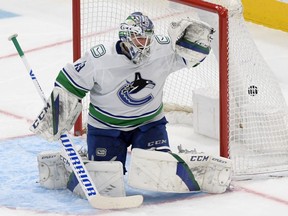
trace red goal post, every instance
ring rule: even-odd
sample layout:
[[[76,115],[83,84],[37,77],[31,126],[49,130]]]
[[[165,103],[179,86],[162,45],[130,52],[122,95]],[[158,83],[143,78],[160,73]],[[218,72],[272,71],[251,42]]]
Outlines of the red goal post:
[[[72,33],[73,37],[73,61],[75,61],[81,57],[81,3],[80,5],[81,0],[73,0],[72,3],[72,12],[73,16],[72,17],[73,29]],[[74,126],[74,135],[78,136],[83,134],[82,114],[81,112]]]
[[[216,102],[214,117],[218,119],[217,123],[220,128],[214,129],[218,134],[215,139],[219,139],[220,156],[229,157],[233,162],[234,176],[243,177],[258,175],[282,174],[288,171],[288,109],[279,85],[272,72],[259,52],[245,25],[243,16],[241,0],[151,0],[73,0],[73,57],[76,61],[82,54],[93,46],[104,41],[117,40],[119,23],[133,11],[141,11],[149,16],[155,24],[155,30],[157,34],[166,34],[168,24],[172,21],[176,21],[185,15],[207,22],[215,28],[216,34],[212,44],[212,53],[206,58],[204,62],[195,68],[184,70],[171,74],[166,81],[163,98],[164,104],[168,104],[178,108],[193,111],[193,126],[195,132],[195,121],[200,115],[195,100],[198,93],[207,100]],[[84,123],[87,116],[87,102],[84,102],[83,116],[79,117],[74,127],[75,136],[83,133]]]

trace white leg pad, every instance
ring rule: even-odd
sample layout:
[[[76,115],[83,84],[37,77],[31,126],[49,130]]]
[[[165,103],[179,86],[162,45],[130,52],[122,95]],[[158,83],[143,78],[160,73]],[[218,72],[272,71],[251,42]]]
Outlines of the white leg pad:
[[[101,162],[97,161],[89,161],[84,159],[83,162],[84,162],[88,172],[98,191],[101,195],[118,197],[126,195],[124,183],[123,171],[123,167],[121,162],[117,161],[105,161]],[[37,157],[38,162],[39,178],[39,182],[41,186],[50,189],[67,189],[67,183],[72,172],[67,156],[66,152],[62,151],[46,151],[40,153]],[[79,184],[74,188],[73,192],[81,197],[86,198],[84,193]]]
[[[175,192],[173,193],[189,192],[190,190],[187,186],[177,174],[176,176],[177,166],[177,161],[171,154],[162,152],[154,151],[150,151],[139,149],[133,149],[131,156],[131,161],[129,169],[128,182],[129,186],[137,188],[147,190],[157,191],[162,192]]]
[[[103,195],[111,197],[121,197],[126,196],[125,188],[124,184],[123,169],[122,163],[118,161],[90,161],[86,164],[85,165],[89,173],[91,178],[100,194]],[[75,188],[73,192],[82,197],[85,198],[85,195],[80,185],[78,184]]]
[[[202,154],[174,154],[174,156],[168,153],[138,149],[133,149],[132,151],[130,169],[129,168],[128,184],[132,187],[148,190],[164,192],[168,192],[181,193],[201,190],[210,193],[221,193],[225,192],[231,181],[231,175],[232,165],[229,159]],[[192,171],[193,176],[189,175],[189,171]]]
[[[210,193],[224,193],[229,186],[231,181],[232,169],[232,161],[226,158],[218,156],[214,156],[202,154],[185,154],[179,153],[178,155],[185,161],[194,175],[202,191]]]
[[[60,153],[61,152],[49,151],[44,151],[46,152],[41,152],[37,157],[38,164],[39,178],[39,182],[41,186],[50,189],[65,189],[70,173],[66,170],[64,161],[60,159],[63,158]]]

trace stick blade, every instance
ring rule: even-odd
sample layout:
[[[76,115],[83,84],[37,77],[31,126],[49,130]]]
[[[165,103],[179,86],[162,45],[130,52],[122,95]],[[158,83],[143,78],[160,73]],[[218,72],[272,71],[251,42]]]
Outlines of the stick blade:
[[[118,209],[135,208],[140,206],[143,202],[143,196],[141,195],[136,195],[124,197],[109,197],[98,195],[89,198],[89,203],[90,203],[92,207],[99,209]]]

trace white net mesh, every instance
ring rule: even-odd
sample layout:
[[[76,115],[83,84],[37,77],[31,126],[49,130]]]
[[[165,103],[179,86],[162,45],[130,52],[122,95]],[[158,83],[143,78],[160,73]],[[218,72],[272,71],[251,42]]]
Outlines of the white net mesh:
[[[229,10],[228,57],[228,71],[229,76],[227,94],[219,97],[228,97],[229,105],[226,114],[229,120],[229,130],[225,132],[229,137],[229,153],[234,165],[234,176],[269,173],[288,170],[288,142],[287,107],[276,79],[258,51],[246,28],[241,9],[242,9],[240,0],[207,0],[206,2],[222,5]],[[93,46],[100,43],[118,40],[118,31],[119,25],[131,12],[140,11],[149,16],[154,23],[156,34],[167,34],[167,27],[170,22],[186,16],[202,19],[214,27],[218,33],[213,41],[213,53],[201,64],[197,68],[181,70],[169,76],[164,89],[164,103],[169,104],[167,110],[183,110],[187,112],[192,112],[193,102],[193,91],[198,89],[207,90],[214,98],[219,96],[219,75],[218,56],[224,54],[219,52],[219,28],[217,14],[165,0],[81,0],[81,50],[82,54]],[[84,107],[88,107],[86,100]],[[84,110],[84,122],[86,119]]]
[[[288,154],[288,142],[287,107],[276,78],[259,52],[246,27],[243,18],[237,14],[233,16],[230,13],[229,26],[229,100],[229,132],[229,137],[230,157],[234,160],[235,172],[239,175],[278,172],[283,170],[287,170]]]

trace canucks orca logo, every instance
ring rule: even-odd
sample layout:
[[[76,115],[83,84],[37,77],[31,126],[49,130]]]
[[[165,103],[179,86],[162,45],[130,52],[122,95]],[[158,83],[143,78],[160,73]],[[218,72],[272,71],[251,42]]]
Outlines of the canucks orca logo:
[[[152,94],[148,94],[147,96],[140,98],[135,99],[137,98],[132,97],[132,95],[137,93],[141,91],[142,89],[147,88],[154,88],[155,84],[153,81],[144,79],[142,78],[140,73],[136,71],[135,76],[135,80],[132,82],[127,81],[127,84],[126,84],[120,88],[117,94],[118,94],[118,96],[123,103],[129,106],[140,106],[147,103],[153,99],[154,98]]]

